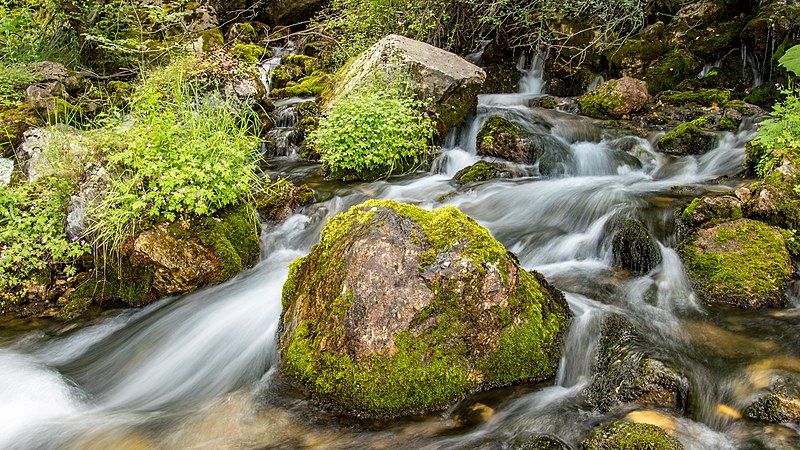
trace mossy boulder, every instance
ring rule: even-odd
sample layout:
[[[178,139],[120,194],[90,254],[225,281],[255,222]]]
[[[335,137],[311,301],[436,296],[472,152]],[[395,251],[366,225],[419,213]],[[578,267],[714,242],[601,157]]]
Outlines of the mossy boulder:
[[[272,89],[270,96],[274,98],[301,97],[310,97],[318,95],[323,91],[331,79],[330,75],[322,71],[317,71],[311,75],[301,78],[297,81],[287,81],[285,87]]]
[[[647,84],[643,81],[628,77],[605,82],[592,91],[584,95],[578,99],[578,105],[582,114],[592,117],[606,119],[620,119],[633,112],[640,110],[649,100]]]
[[[648,273],[660,263],[662,259],[660,250],[655,240],[651,237],[649,232],[642,222],[634,219],[625,221],[612,239],[612,250],[615,265],[629,270],[634,274],[640,275]]]
[[[688,382],[685,377],[659,360],[650,357],[642,351],[641,336],[627,319],[619,315],[612,315],[605,319],[603,324],[598,353],[594,366],[592,382],[586,390],[588,402],[603,413],[618,407],[633,404],[644,406],[652,406],[671,409],[677,411],[683,411],[686,405],[688,392]]]
[[[398,202],[373,200],[356,206],[330,220],[309,255],[292,263],[284,288],[280,351],[283,373],[320,402],[341,411],[363,417],[393,417],[444,409],[468,393],[509,384],[550,379],[555,375],[563,337],[571,313],[562,293],[548,284],[541,275],[521,269],[515,259],[485,229],[453,207],[446,207],[432,212]]]
[[[794,187],[800,183],[800,174],[797,169],[800,162],[800,149],[789,148],[773,155],[766,155],[766,149],[750,141],[746,147],[747,158],[745,164],[751,173],[755,173],[755,167],[762,158],[774,158],[773,168],[767,172],[764,178],[751,186],[752,196],[744,206],[744,212],[746,216],[762,220],[772,225],[788,229],[800,229],[800,197]]]
[[[721,106],[725,105],[731,99],[731,94],[729,90],[725,89],[699,89],[699,90],[683,92],[673,91],[665,91],[658,95],[658,100],[663,103],[678,106],[684,106],[689,105],[710,107],[714,105]]]
[[[419,41],[396,35],[389,35],[341,68],[329,86],[320,96],[321,111],[326,114],[337,100],[354,90],[376,82],[376,74],[380,74],[387,80],[407,83],[410,94],[423,101],[429,101],[426,111],[436,118],[436,130],[440,137],[446,136],[450,128],[461,123],[476,107],[478,93],[485,80],[486,76],[483,70],[454,54]]]
[[[271,57],[271,51],[265,49],[259,45],[236,42],[230,50],[231,55],[244,62],[257,63],[263,58],[267,58]]]
[[[800,384],[793,380],[789,379],[783,379],[771,387],[768,393],[761,396],[753,403],[744,409],[744,416],[752,419],[770,423],[791,423],[796,426],[800,425]]]
[[[256,42],[258,38],[258,34],[252,23],[246,22],[238,22],[231,25],[225,35],[226,42],[231,43],[240,42],[243,44],[252,44]]]
[[[453,178],[453,181],[463,185],[469,183],[485,181],[496,178],[511,178],[512,172],[500,164],[485,161],[481,160],[474,164],[458,171]]]
[[[738,198],[728,195],[721,195],[723,196],[711,197],[706,196],[696,198],[685,208],[681,214],[680,219],[683,224],[690,227],[697,227],[709,223],[713,225],[742,218],[742,203]]]
[[[711,120],[706,116],[702,116],[698,118],[680,125],[659,139],[658,144],[659,149],[665,153],[680,155],[696,155],[703,154],[713,149],[717,142],[717,137],[713,132],[703,129],[711,125]]]
[[[37,115],[25,105],[0,112],[0,157],[8,158],[13,156],[24,139],[24,133],[29,129],[41,123]]]
[[[650,94],[655,95],[666,90],[675,90],[679,83],[687,78],[696,77],[703,65],[702,61],[688,50],[682,49],[676,49],[666,54],[651,64],[646,70],[643,78],[647,83]]]
[[[668,434],[662,428],[649,424],[638,424],[617,420],[605,424],[594,429],[588,438],[582,441],[581,445],[584,450],[684,450],[685,448],[681,442]]]
[[[521,163],[534,163],[541,154],[540,149],[535,148],[522,130],[505,118],[493,116],[486,121],[477,135],[476,146],[478,155],[498,157],[511,161]]]
[[[306,185],[302,185],[298,186],[286,179],[280,179],[264,187],[254,195],[256,209],[264,220],[272,222],[279,222],[290,216],[298,207],[311,203],[314,198],[314,192]]]
[[[701,300],[711,304],[725,304],[745,309],[784,307],[789,304],[785,291],[785,284],[792,272],[784,235],[780,230],[758,221],[747,219],[737,219],[709,228],[697,230],[680,243],[679,252]]]
[[[551,436],[543,435],[539,435],[528,438],[516,439],[509,448],[513,450],[570,450],[570,447],[559,439]]]
[[[614,46],[605,51],[604,55],[608,62],[611,69],[625,76],[640,78],[644,76],[645,69],[654,61],[666,53],[669,49],[662,36],[665,28],[664,23],[659,21],[646,27],[640,32],[625,41],[618,47]]]

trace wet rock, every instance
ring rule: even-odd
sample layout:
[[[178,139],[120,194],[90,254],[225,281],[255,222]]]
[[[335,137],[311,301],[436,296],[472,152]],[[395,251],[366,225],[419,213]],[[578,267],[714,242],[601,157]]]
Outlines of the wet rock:
[[[662,137],[658,142],[659,149],[666,153],[680,155],[694,155],[703,154],[713,149],[718,141],[715,133],[702,129],[710,124],[709,118],[704,116],[680,125],[673,130]]]
[[[769,392],[761,396],[744,410],[744,415],[751,419],[772,423],[793,423],[795,426],[800,425],[800,385],[795,380],[787,379],[781,379],[770,388]]]
[[[250,22],[239,22],[231,25],[227,32],[225,34],[225,41],[231,43],[237,41],[248,44],[251,44],[257,41],[258,37],[256,30]]]
[[[691,2],[680,8],[665,30],[665,34],[672,47],[687,48],[700,55],[711,56],[717,52],[730,46],[743,27],[742,21],[725,22],[727,10],[716,1],[706,0],[698,2]]]
[[[476,144],[478,155],[497,157],[519,163],[534,163],[541,154],[541,149],[534,146],[531,140],[527,139],[527,135],[511,122],[504,118],[495,116],[488,119],[477,135]]]
[[[687,50],[683,49],[676,49],[666,54],[655,61],[646,69],[643,78],[647,83],[648,89],[650,94],[655,95],[666,90],[675,90],[680,82],[688,78],[696,77],[703,65],[703,61]]]
[[[286,179],[279,179],[279,180],[265,187],[254,195],[256,209],[263,219],[272,222],[281,222],[290,216],[299,207],[311,203],[314,197],[313,191],[306,185],[302,185],[298,186]]]
[[[542,175],[547,176],[559,176],[574,172],[576,164],[574,155],[570,150],[568,146],[553,138],[552,145],[546,148],[539,160],[539,170]]]
[[[606,119],[610,118],[619,119],[642,108],[649,100],[649,96],[646,82],[628,77],[624,77],[620,79],[607,81],[592,91],[584,95],[578,99],[578,105],[582,114],[592,117]]]
[[[658,95],[658,100],[663,103],[678,106],[684,106],[689,105],[710,107],[715,105],[722,106],[730,100],[730,91],[723,89],[701,89],[697,90],[680,92],[678,91],[664,91]]]
[[[800,229],[800,198],[793,188],[800,182],[800,175],[797,170],[800,159],[800,149],[789,148],[782,152],[771,165],[772,169],[768,170],[763,179],[750,187],[752,198],[744,204],[744,212],[745,216],[765,221],[769,224],[787,229]],[[746,147],[747,158],[744,165],[753,173],[759,161],[765,156],[766,150],[751,141]]]
[[[487,422],[494,416],[494,409],[482,403],[475,403],[467,408],[456,413],[455,417],[452,419],[457,427],[463,427],[476,426]]]
[[[604,54],[613,69],[619,72],[624,76],[640,79],[644,76],[646,68],[669,50],[662,37],[665,27],[664,23],[659,21],[648,26],[640,32],[628,39],[620,46],[609,49]]]
[[[680,441],[666,433],[662,428],[649,424],[635,424],[619,420],[604,424],[594,429],[588,438],[582,441],[581,445],[584,450],[609,450],[632,449],[665,450],[684,450],[685,448]]]
[[[369,201],[331,219],[309,255],[294,262],[283,290],[282,334],[279,341],[283,373],[324,404],[361,417],[392,417],[443,409],[467,393],[524,381],[549,379],[555,375],[562,339],[570,313],[562,293],[548,285],[541,275],[522,270],[511,255],[474,221],[450,206],[433,212],[391,201]]]
[[[570,447],[565,443],[556,437],[544,435],[540,435],[528,438],[515,440],[510,446],[510,449],[515,450],[570,450]]]
[[[646,227],[638,220],[631,219],[624,222],[619,230],[615,234],[612,241],[612,252],[614,256],[614,265],[630,270],[633,274],[640,275],[645,274],[649,272],[661,262],[661,254],[658,245],[650,235]]]
[[[623,405],[632,404],[653,406],[683,411],[687,400],[688,384],[686,378],[662,362],[649,357],[636,348],[638,338],[634,326],[620,315],[614,315],[607,318],[603,325],[598,355],[594,365],[594,373],[591,384],[587,389],[587,400],[602,413]]]
[[[497,178],[509,178],[513,176],[513,172],[500,164],[484,161],[478,161],[478,162],[457,172],[452,180],[462,185],[474,182],[479,182]]]
[[[715,197],[705,197],[695,198],[684,210],[681,215],[681,221],[685,224],[691,227],[697,227],[709,222],[715,225],[719,223],[742,218],[742,203],[739,199],[726,195]]]
[[[796,43],[797,36],[800,31],[800,4],[795,0],[774,0],[761,3],[757,16],[748,21],[741,34],[742,43],[757,55],[762,55],[773,60],[773,70],[777,67],[775,56],[782,47],[784,51]],[[771,69],[767,68],[761,73],[765,73]],[[773,83],[763,83],[768,86]]]
[[[320,100],[323,113],[327,112],[335,102],[357,87],[374,82],[375,74],[380,73],[390,78],[404,72],[403,78],[411,80],[409,88],[420,100],[430,99],[434,100],[428,111],[437,121],[437,129],[439,136],[445,136],[451,127],[461,123],[477,106],[477,93],[486,79],[483,70],[454,54],[418,41],[395,35],[390,35],[375,44],[339,73],[330,86],[322,94]]]
[[[71,236],[84,236],[89,225],[89,220],[87,215],[88,209],[92,204],[101,201],[100,197],[106,186],[109,181],[109,175],[105,169],[99,164],[92,164],[86,169],[74,192],[70,197],[69,203],[67,209],[67,233]]]
[[[780,230],[754,220],[738,219],[705,229],[700,229],[682,241],[679,247],[679,252],[694,283],[699,296],[704,302],[712,304],[724,304],[746,309],[783,307],[788,305],[785,289],[785,284],[792,272],[784,236]]]

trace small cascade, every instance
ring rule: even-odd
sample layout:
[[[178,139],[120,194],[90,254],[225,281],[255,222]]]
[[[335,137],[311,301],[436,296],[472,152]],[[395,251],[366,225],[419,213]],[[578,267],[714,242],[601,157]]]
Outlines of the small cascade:
[[[297,157],[300,140],[293,129],[299,119],[297,111],[297,105],[309,99],[294,98],[285,100],[276,103],[276,108],[271,115],[276,126],[267,132],[267,142],[262,144],[262,153],[267,157]]]
[[[750,73],[752,77],[752,82],[750,87],[754,88],[762,84],[764,79],[763,74],[765,68],[761,67],[756,57],[752,52],[748,51],[747,47],[743,45],[743,47],[731,49],[722,54],[714,61],[705,65],[697,75],[698,79],[703,79],[715,68],[720,68],[730,56],[738,52],[741,63],[741,70],[742,74]]]
[[[546,55],[538,53],[534,55],[529,64],[527,64],[527,55],[523,54],[519,59],[517,68],[523,73],[520,83],[519,94],[537,95],[544,94],[546,89],[546,82],[544,79],[544,66],[546,59]]]
[[[600,85],[605,82],[605,77],[601,74],[597,74],[593,79],[587,88],[586,92],[590,92],[597,88]]]
[[[267,95],[269,95],[271,88],[271,81],[272,75],[275,69],[280,66],[282,57],[295,53],[295,45],[293,41],[288,41],[283,47],[270,47],[273,52],[273,57],[262,63],[259,67],[260,78],[266,89]]]

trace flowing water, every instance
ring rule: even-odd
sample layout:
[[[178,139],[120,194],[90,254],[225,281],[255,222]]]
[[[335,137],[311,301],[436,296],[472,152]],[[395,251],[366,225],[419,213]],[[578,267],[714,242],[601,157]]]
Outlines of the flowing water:
[[[590,380],[603,318],[610,314],[623,314],[644,331],[642,349],[683,372],[689,379],[687,413],[682,416],[650,411],[637,413],[664,422],[689,449],[759,448],[765,442],[797,444],[796,430],[738,422],[724,411],[740,409],[777,373],[800,373],[799,309],[738,314],[709,309],[698,303],[676,252],[675,210],[693,194],[736,188],[735,176],[744,158],[743,147],[752,130],[721,134],[717,148],[704,156],[669,157],[655,151],[650,139],[632,136],[598,122],[564,113],[529,108],[526,104],[544,88],[536,61],[527,71],[524,94],[481,96],[476,116],[461,130],[452,132],[431,172],[370,183],[348,184],[324,181],[315,174],[315,166],[286,157],[271,159],[272,174],[310,183],[318,198],[281,224],[264,228],[260,264],[227,283],[178,298],[168,298],[142,309],[113,311],[78,324],[45,323],[0,329],[0,449],[179,448],[507,448],[512,440],[538,433],[554,434],[575,448],[592,427],[630,411],[600,415],[587,405],[583,392]],[[278,371],[276,338],[282,287],[290,262],[311,250],[327,218],[369,198],[393,199],[431,208],[452,204],[484,225],[517,256],[525,268],[538,270],[565,292],[574,315],[556,380],[539,385],[514,387],[473,395],[443,413],[394,421],[355,421],[320,409],[287,384]],[[518,176],[460,188],[450,181],[456,171],[476,161],[475,138],[482,123],[491,115],[507,117],[546,143],[545,164],[513,167]],[[610,239],[621,218],[642,219],[659,242],[664,262],[645,275],[636,277],[613,268]],[[479,402],[495,412],[483,423],[466,425],[456,419],[461,411]]]

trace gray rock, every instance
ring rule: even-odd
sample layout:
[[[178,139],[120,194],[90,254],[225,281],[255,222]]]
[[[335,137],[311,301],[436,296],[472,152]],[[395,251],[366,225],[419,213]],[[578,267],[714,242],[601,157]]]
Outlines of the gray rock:
[[[477,94],[486,78],[483,70],[454,54],[419,41],[396,35],[389,35],[364,52],[342,73],[338,74],[329,87],[323,94],[321,109],[323,113],[328,112],[336,101],[355,89],[374,82],[376,72],[389,78],[402,76],[403,80],[411,80],[410,88],[416,97],[423,100],[430,98],[433,102],[429,111],[438,119],[437,130],[440,136],[446,135],[450,128],[462,122],[477,104]]]
[[[84,85],[84,80],[82,76],[66,68],[63,64],[50,61],[43,61],[30,64],[30,68],[37,73],[39,81],[43,83],[59,82],[67,92],[72,92],[82,88]]]
[[[612,241],[612,249],[615,265],[629,270],[633,273],[639,275],[648,273],[660,263],[662,259],[659,247],[655,241],[650,235],[646,227],[639,220],[626,220],[615,234]]]

